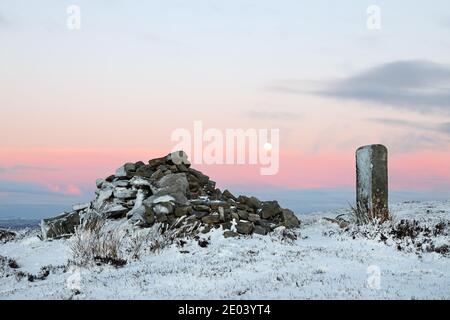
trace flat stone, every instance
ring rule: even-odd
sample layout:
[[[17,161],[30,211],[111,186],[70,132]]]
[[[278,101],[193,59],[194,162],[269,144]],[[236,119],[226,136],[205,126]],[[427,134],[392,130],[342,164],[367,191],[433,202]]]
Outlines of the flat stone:
[[[194,209],[193,214],[197,219],[200,219],[208,215],[209,215],[209,213],[204,211],[195,211]]]
[[[247,220],[249,216],[249,212],[244,210],[239,210],[238,213],[239,218],[244,220]]]
[[[162,158],[158,158],[150,160],[149,161],[149,165],[154,168],[159,166],[162,165],[166,164],[166,158],[164,157],[160,157]]]
[[[219,215],[209,215],[202,218],[202,222],[208,224],[215,224],[220,222],[220,218]]]
[[[169,202],[160,202],[152,207],[153,209],[153,210],[157,216],[161,214],[166,214],[164,215],[172,214],[174,211],[174,207],[173,203]]]
[[[151,184],[150,180],[146,178],[139,176],[134,176],[129,182],[130,185],[139,188],[146,187],[150,188]]]
[[[223,230],[230,230],[232,226],[232,223],[230,221],[224,222],[219,225],[221,226]]]
[[[45,240],[53,238],[58,238],[70,235],[74,233],[76,228],[80,223],[80,215],[78,211],[74,211],[69,213],[64,213],[58,216],[52,218],[46,219],[41,220],[41,229],[42,239]]]
[[[281,213],[283,224],[283,225],[287,227],[288,228],[296,228],[300,226],[300,221],[292,211],[288,209],[282,209],[282,215]]]
[[[261,218],[258,214],[254,214],[250,213],[249,215],[248,213],[248,220],[252,222],[255,222],[260,220]]]
[[[165,195],[169,195],[173,197],[176,204],[181,206],[188,205],[189,203],[186,196],[188,188],[188,183],[186,177],[184,173],[180,173],[176,174],[170,174],[161,178],[160,180],[156,182],[156,186],[152,189],[154,194],[151,198],[156,198]]]
[[[204,186],[208,183],[209,179],[210,178],[199,171],[196,170],[192,168],[189,168],[189,174],[193,175],[198,181],[198,182],[200,186]]]
[[[267,235],[269,230],[266,228],[260,225],[255,225],[253,231],[254,233],[262,235]]]
[[[282,210],[277,201],[266,201],[262,206],[260,213],[261,217],[264,219],[272,218],[272,217],[276,216],[281,213]]]
[[[87,203],[73,205],[72,209],[74,210],[72,211],[81,211],[86,209],[90,207],[91,203],[89,202]]]
[[[190,215],[193,211],[192,207],[188,206],[179,206],[175,208],[174,213],[175,217],[180,217],[188,215]]]
[[[130,209],[122,205],[118,204],[112,206],[107,208],[103,211],[103,215],[105,218],[112,219],[118,219],[123,218]]]
[[[252,233],[253,229],[253,225],[251,222],[245,221],[238,221],[236,225],[236,229],[238,233],[247,235]]]
[[[145,165],[145,164],[137,168],[135,175],[136,176],[149,178],[153,175],[155,171],[153,169],[150,165]]]
[[[205,205],[195,205],[194,204],[193,209],[197,211],[208,212],[208,214],[211,210],[211,208],[209,206]]]
[[[137,190],[130,189],[121,187],[117,187],[114,191],[113,195],[114,195],[115,198],[122,199],[127,199],[136,197],[137,191]]]
[[[224,238],[237,237],[240,235],[236,232],[228,230],[225,230],[223,234]]]
[[[113,182],[112,181],[112,185],[115,187],[121,187],[126,188],[130,186],[130,184],[128,180],[117,180]]]
[[[136,170],[136,167],[134,163],[126,163],[126,164],[117,169],[115,175],[117,177],[132,177]]]
[[[188,157],[187,154],[183,151],[179,150],[181,151],[176,151],[169,154],[165,157],[167,163],[175,165],[183,165],[187,167],[188,167],[192,164],[188,161]]]
[[[225,198],[230,199],[234,200],[232,201],[237,201],[237,198],[227,189],[225,190],[224,190],[222,194]]]
[[[100,189],[105,181],[105,179],[99,178],[100,179],[96,179],[96,186],[99,190]]]

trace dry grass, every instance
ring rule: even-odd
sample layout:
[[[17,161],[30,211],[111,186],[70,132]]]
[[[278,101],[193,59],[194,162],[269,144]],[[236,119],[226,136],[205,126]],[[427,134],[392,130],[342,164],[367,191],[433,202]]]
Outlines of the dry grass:
[[[393,216],[387,208],[377,208],[371,209],[360,205],[354,206],[350,205],[350,210],[354,220],[358,224],[380,223],[381,224],[385,222],[393,220]]]
[[[105,225],[105,220],[99,219],[92,219],[83,226],[78,227],[75,231],[70,248],[72,255],[73,262],[77,265],[84,266],[92,264],[101,264],[105,263],[120,266],[125,264],[127,262],[122,257],[123,234],[119,231],[113,230],[106,231],[104,227]]]

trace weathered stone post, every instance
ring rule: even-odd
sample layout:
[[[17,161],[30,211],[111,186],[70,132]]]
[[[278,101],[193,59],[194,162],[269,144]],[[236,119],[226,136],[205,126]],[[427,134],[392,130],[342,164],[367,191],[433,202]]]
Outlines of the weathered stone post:
[[[357,197],[356,201],[357,217],[360,223],[366,223],[375,218],[385,221],[389,218],[388,203],[388,169],[387,160],[388,152],[386,147],[382,145],[369,145],[358,148],[356,152],[356,174],[357,178],[356,185],[356,191]]]

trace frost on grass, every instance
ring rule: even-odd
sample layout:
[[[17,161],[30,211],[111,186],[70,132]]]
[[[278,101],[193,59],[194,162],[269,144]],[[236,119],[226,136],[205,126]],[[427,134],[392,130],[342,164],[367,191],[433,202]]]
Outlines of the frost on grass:
[[[444,252],[450,238],[449,220],[450,214],[450,202],[427,203],[404,203],[390,207],[398,219],[381,224],[356,225],[340,214],[348,211],[333,211],[305,216],[300,229],[292,230],[277,228],[268,236],[252,235],[224,238],[222,229],[200,230],[194,235],[186,236],[156,225],[150,228],[135,229],[127,223],[117,220],[82,230],[78,236],[96,239],[93,247],[103,248],[101,239],[116,238],[111,233],[114,229],[121,241],[112,252],[128,263],[118,268],[95,259],[95,255],[109,256],[109,249],[81,249],[81,256],[91,257],[78,265],[67,262],[74,259],[71,248],[78,238],[40,242],[35,235],[0,245],[0,255],[6,258],[0,260],[0,299],[222,299],[450,299],[450,256]],[[380,287],[375,290],[368,285],[368,270],[375,265],[380,271]],[[418,243],[423,243],[423,249],[417,250]],[[17,265],[15,269],[9,266],[10,262]]]
[[[75,265],[85,267],[96,265],[108,264],[117,267],[121,267],[131,260],[139,260],[142,254],[146,254],[158,252],[172,243],[174,239],[173,233],[169,231],[165,231],[159,223],[149,228],[143,229],[137,229],[132,227],[125,223],[112,223],[100,218],[94,218],[76,228],[75,233],[70,240],[71,262]]]

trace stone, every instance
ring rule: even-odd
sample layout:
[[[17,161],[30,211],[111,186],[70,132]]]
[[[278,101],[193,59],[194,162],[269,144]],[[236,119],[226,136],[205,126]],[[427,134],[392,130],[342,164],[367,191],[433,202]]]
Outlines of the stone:
[[[198,219],[200,219],[208,215],[210,213],[203,211],[193,211],[193,215]]]
[[[130,189],[121,187],[117,187],[114,191],[113,194],[115,198],[122,199],[127,199],[136,197],[137,191],[137,190]]]
[[[250,213],[249,215],[248,213],[248,220],[252,222],[255,222],[260,220],[261,218],[258,214],[254,214]]]
[[[160,169],[156,170],[150,177],[151,182],[152,181],[156,181],[162,178],[164,175],[163,171]]]
[[[255,233],[261,235],[267,235],[270,229],[268,230],[267,228],[260,225],[255,225],[253,231]]]
[[[126,163],[126,164],[117,169],[115,175],[117,177],[132,177],[136,170],[136,167],[134,163]]]
[[[176,165],[177,169],[177,171],[182,172],[188,172],[188,167],[186,165],[182,164],[178,165]]]
[[[296,228],[300,226],[300,221],[292,211],[288,209],[282,209],[282,213],[281,213],[283,224],[285,227],[290,228]]]
[[[249,212],[244,210],[240,210],[239,209],[238,214],[240,220],[242,219],[247,220],[249,216]]]
[[[247,211],[251,209],[245,204],[243,203],[237,203],[236,207],[240,210]]]
[[[255,225],[258,225],[263,227],[270,232],[271,231],[276,228],[277,225],[276,224],[264,219],[262,219],[255,222]]]
[[[137,188],[150,188],[151,186],[151,184],[150,180],[141,176],[134,176],[129,182],[130,185]]]
[[[251,196],[253,197],[248,198],[247,203],[247,205],[255,210],[260,209],[261,207],[261,201],[255,197]]]
[[[100,178],[96,180],[96,186],[99,190],[101,188],[103,184],[103,183],[107,180],[103,179]]]
[[[174,211],[174,207],[173,203],[169,202],[160,202],[158,203],[152,207],[156,215],[164,214],[165,215],[172,214]]]
[[[88,203],[78,204],[72,206],[72,210],[75,211],[81,211],[86,209],[90,207],[91,203],[89,201]]]
[[[8,230],[0,229],[0,243],[6,243],[10,241],[14,240],[15,236],[16,238],[16,233],[13,232]]]
[[[153,190],[154,195],[150,197],[150,201],[161,196],[168,195],[173,197],[176,204],[182,206],[189,205],[189,203],[186,196],[188,188],[188,183],[186,177],[184,173],[172,174],[172,173],[165,176],[156,182],[156,186]]]
[[[193,210],[191,206],[179,206],[175,208],[174,214],[176,217],[180,217],[192,214]]]
[[[105,179],[106,182],[110,182],[115,181],[113,180],[117,177],[115,175],[111,175],[106,178]]]
[[[226,209],[224,208],[228,209],[230,206],[227,202],[218,200],[213,200],[209,202],[209,207],[212,209],[210,210],[214,210],[216,211],[221,209],[219,208]]]
[[[155,168],[161,165],[162,165],[166,164],[166,157],[160,157],[162,158],[158,158],[150,160],[149,159],[149,163],[150,167]]]
[[[208,212],[208,214],[211,210],[212,209],[209,206],[205,205],[198,204],[200,205],[194,205],[193,208],[194,210],[204,212]]]
[[[133,208],[127,213],[127,217],[130,221],[132,223],[136,226],[145,227],[150,226],[154,223],[155,219],[155,215],[150,205],[146,205],[144,202],[145,196],[146,193],[142,190],[138,190],[136,198]]]
[[[154,173],[155,172],[150,165],[145,165],[145,164],[137,168],[135,175],[136,176],[150,178]]]
[[[228,230],[225,230],[223,234],[224,238],[237,237],[240,235],[236,232]]]
[[[237,200],[241,205],[243,204],[250,208],[254,210],[261,208],[261,202],[255,197],[250,197],[242,196],[243,195],[239,196]]]
[[[203,187],[204,186],[208,183],[209,179],[210,178],[199,171],[196,170],[192,168],[189,168],[189,174],[193,175],[198,181],[199,185]]]
[[[100,189],[99,194],[96,200],[99,204],[103,203],[107,200],[111,198],[113,194],[113,189],[104,189],[106,190],[101,190]]]
[[[72,211],[74,212],[64,213],[55,217],[41,220],[41,234],[43,240],[54,239],[68,236],[74,233],[77,226],[80,225],[80,213],[76,211]]]
[[[223,191],[222,195],[227,199],[232,199],[233,201],[237,201],[237,198],[227,189]]]
[[[267,201],[263,203],[260,213],[261,217],[264,219],[272,218],[272,217],[276,216],[281,213],[282,210],[277,201]]]
[[[209,215],[202,218],[202,222],[208,224],[216,224],[220,222],[220,218],[219,215]]]
[[[130,209],[120,204],[112,204],[114,205],[108,207],[103,210],[103,216],[108,219],[119,219],[124,217],[125,215],[129,210]]]
[[[133,208],[127,215],[127,216],[134,225],[143,227],[146,226],[152,226],[155,221],[155,216],[153,210],[149,207],[143,204]]]
[[[135,169],[136,171],[142,167],[145,166],[145,163],[141,161],[139,161],[135,163]]]
[[[216,182],[211,180],[209,180],[204,187],[205,187],[206,190],[212,193],[213,192],[215,191]]]
[[[236,225],[236,229],[238,233],[246,235],[251,234],[253,230],[253,225],[251,222],[245,221],[238,221]]]
[[[219,225],[221,226],[223,230],[230,230],[232,227],[232,223],[230,221],[224,222]]]
[[[388,156],[388,152],[386,147],[378,144],[365,146],[358,148],[356,152],[356,174],[357,178],[356,187],[356,203],[358,211],[363,212],[367,212],[374,217],[384,220],[388,214],[388,166],[387,162]],[[363,216],[359,216],[357,222],[366,222]]]
[[[112,184],[115,187],[121,187],[126,188],[130,186],[130,184],[128,180],[115,180],[117,181],[113,181]]]
[[[166,161],[168,164],[177,165],[182,165],[186,167],[187,168],[189,168],[191,164],[188,160],[188,158],[187,154],[183,151],[175,151],[166,156]]]

